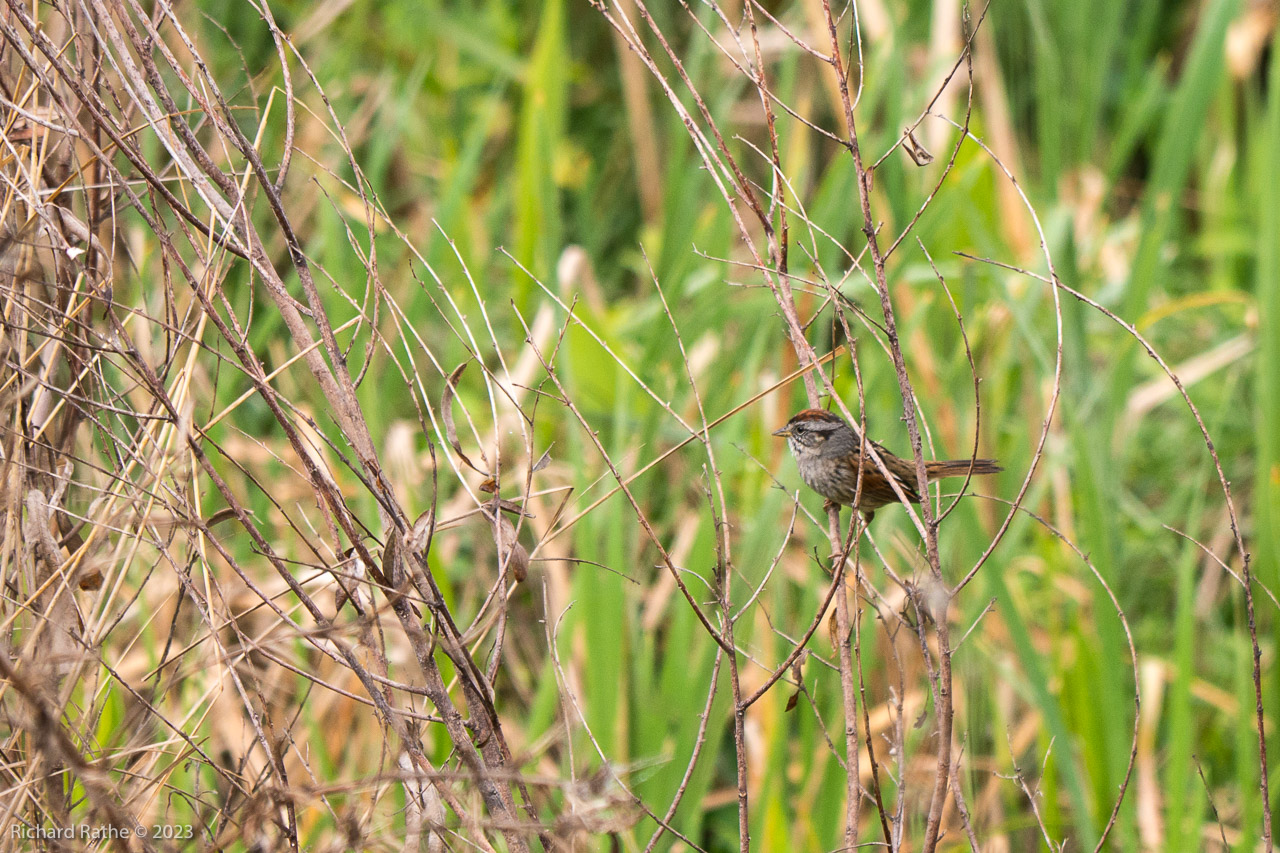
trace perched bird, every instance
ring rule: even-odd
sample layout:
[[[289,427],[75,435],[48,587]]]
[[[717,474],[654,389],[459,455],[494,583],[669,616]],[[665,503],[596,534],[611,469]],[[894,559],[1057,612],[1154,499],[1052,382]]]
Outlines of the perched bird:
[[[868,453],[863,460],[858,435],[842,418],[825,410],[807,409],[798,413],[773,435],[787,438],[789,447],[797,462],[802,479],[808,486],[834,504],[853,505],[858,485],[859,462],[865,462],[856,508],[870,521],[878,507],[899,502],[897,494]],[[948,477],[961,477],[971,474],[992,474],[1003,470],[994,459],[961,459],[925,462],[926,475],[929,482]],[[921,502],[916,487],[917,480],[915,463],[896,456],[877,443],[871,442],[904,494],[913,503]]]

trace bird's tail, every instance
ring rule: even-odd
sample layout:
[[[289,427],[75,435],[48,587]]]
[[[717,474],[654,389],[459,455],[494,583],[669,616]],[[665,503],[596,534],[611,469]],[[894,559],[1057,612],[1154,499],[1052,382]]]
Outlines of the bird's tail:
[[[970,459],[966,459],[926,462],[926,471],[929,481],[951,477],[964,477],[971,473],[975,475],[993,474],[1003,470],[996,460],[990,459]]]

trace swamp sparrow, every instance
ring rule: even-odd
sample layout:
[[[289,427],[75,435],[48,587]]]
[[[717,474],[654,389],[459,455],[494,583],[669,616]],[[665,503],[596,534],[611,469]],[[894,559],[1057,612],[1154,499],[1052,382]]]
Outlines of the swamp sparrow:
[[[857,491],[859,465],[862,460],[861,448],[857,434],[841,417],[823,410],[807,409],[798,413],[782,428],[774,432],[775,436],[785,437],[798,465],[802,479],[808,486],[834,504],[852,505]],[[897,495],[869,454],[865,456],[860,495],[856,506],[870,523],[876,508],[900,501]],[[991,474],[1003,470],[994,459],[962,459],[946,461],[925,461],[928,482],[947,477],[961,477],[971,474]],[[871,442],[906,497],[913,503],[921,502],[916,487],[917,477],[914,463],[894,455],[877,443]]]

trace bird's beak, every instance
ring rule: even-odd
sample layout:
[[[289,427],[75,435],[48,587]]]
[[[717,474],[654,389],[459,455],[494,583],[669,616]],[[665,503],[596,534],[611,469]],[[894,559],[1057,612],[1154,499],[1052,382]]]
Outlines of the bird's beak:
[[[789,426],[785,426],[777,430],[772,433],[773,436],[780,437],[788,437],[791,433]]]

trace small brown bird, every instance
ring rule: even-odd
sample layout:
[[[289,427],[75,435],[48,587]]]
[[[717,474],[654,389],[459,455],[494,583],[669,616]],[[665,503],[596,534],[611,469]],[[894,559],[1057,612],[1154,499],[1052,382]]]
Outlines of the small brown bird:
[[[798,413],[772,435],[785,437],[798,465],[802,479],[809,487],[835,504],[852,506],[857,488],[861,446],[856,433],[841,417],[823,410],[807,409]],[[895,491],[868,454],[856,507],[869,523],[878,507],[900,501]],[[961,477],[971,474],[992,474],[1003,470],[994,459],[961,459],[945,461],[925,461],[926,476],[929,482],[948,477]],[[871,442],[907,498],[914,503],[921,502],[916,487],[917,477],[914,463],[896,456],[877,443]]]

